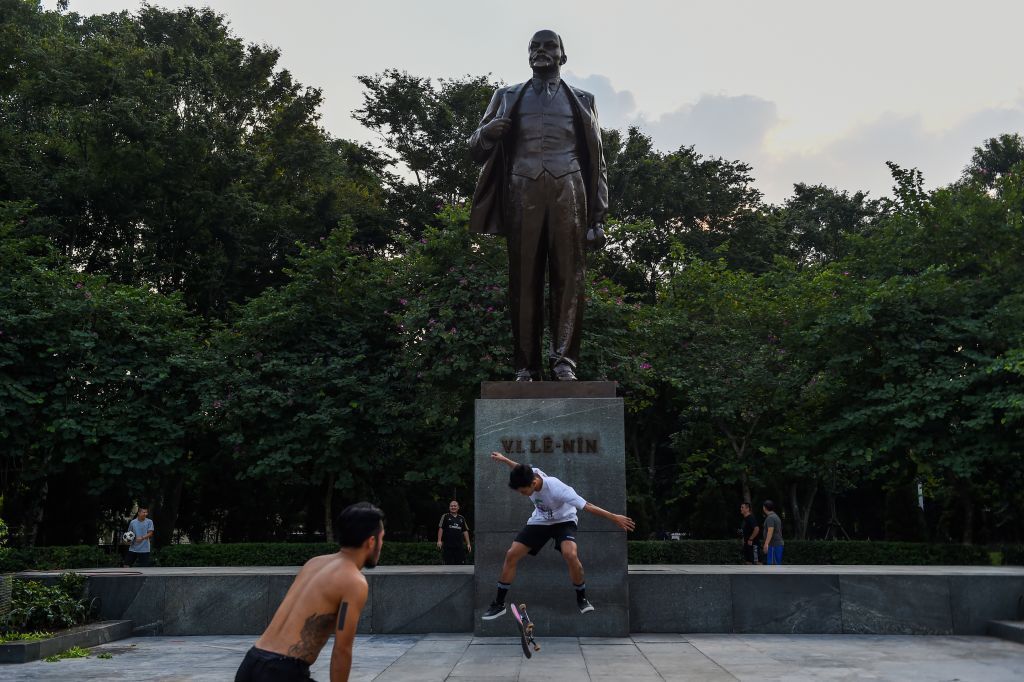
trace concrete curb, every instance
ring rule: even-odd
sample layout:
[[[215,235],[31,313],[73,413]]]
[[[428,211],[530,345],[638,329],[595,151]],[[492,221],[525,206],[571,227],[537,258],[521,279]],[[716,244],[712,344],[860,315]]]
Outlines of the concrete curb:
[[[988,635],[1006,640],[1024,644],[1024,621],[991,621],[988,625]]]
[[[33,641],[17,641],[0,644],[0,663],[25,663],[60,653],[76,646],[83,647],[91,647],[132,636],[132,622],[128,620],[116,620],[95,623],[68,629],[57,633],[51,638]]]

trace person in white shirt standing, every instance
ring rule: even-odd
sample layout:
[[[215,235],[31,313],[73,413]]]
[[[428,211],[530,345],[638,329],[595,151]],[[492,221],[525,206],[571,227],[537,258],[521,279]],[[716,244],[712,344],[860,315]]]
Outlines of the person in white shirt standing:
[[[150,560],[151,545],[150,541],[154,534],[154,522],[148,518],[148,508],[140,505],[136,518],[131,520],[128,529],[134,536],[128,542],[129,546],[126,558],[126,566],[132,567],[136,566],[143,567],[149,566]]]
[[[625,531],[632,531],[636,525],[629,517],[609,512],[585,500],[570,486],[560,480],[526,464],[517,463],[497,452],[492,452],[491,459],[510,466],[509,487],[521,494],[530,498],[535,508],[525,527],[519,532],[506,553],[495,599],[483,615],[483,620],[492,620],[506,614],[505,599],[515,575],[518,562],[528,554],[536,556],[549,540],[553,540],[555,549],[560,552],[566,562],[576,594],[578,609],[582,615],[595,610],[586,596],[583,566],[578,556],[575,534],[577,527],[577,510],[583,510],[610,520]]]

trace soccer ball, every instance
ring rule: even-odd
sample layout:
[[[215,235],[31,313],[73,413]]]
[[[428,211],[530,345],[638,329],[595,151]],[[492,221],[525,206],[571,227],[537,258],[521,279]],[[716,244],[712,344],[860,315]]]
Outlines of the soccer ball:
[[[130,543],[135,537],[135,533],[129,530],[123,534],[122,538],[125,543]]]

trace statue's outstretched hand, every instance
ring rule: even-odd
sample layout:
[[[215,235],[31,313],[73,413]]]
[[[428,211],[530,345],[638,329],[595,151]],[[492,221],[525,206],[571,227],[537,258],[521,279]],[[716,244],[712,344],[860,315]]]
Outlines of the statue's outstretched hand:
[[[481,132],[482,136],[491,142],[495,142],[507,134],[511,125],[511,118],[502,117],[493,119],[482,127]]]
[[[604,247],[607,241],[603,224],[597,223],[588,230],[585,238],[585,242],[588,249],[596,250]]]

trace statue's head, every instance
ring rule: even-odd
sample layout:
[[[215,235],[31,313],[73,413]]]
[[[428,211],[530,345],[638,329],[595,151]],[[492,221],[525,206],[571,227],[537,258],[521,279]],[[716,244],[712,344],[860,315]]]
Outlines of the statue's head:
[[[550,30],[541,30],[534,34],[530,41],[528,50],[530,67],[537,70],[549,70],[556,69],[567,62],[567,58],[561,37],[555,32]]]

